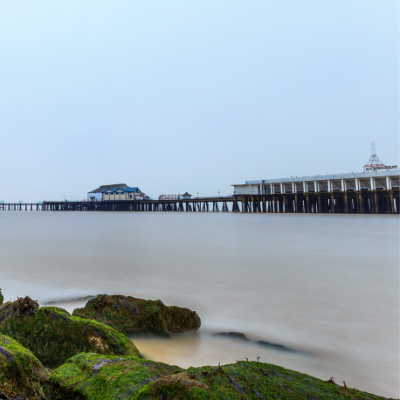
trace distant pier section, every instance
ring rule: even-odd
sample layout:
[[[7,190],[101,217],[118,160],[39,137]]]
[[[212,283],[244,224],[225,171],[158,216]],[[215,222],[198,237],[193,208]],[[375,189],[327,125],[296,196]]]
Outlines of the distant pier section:
[[[237,212],[310,213],[395,214],[399,214],[399,197],[400,173],[398,169],[391,168],[386,170],[378,169],[359,173],[339,174],[334,175],[295,177],[280,179],[271,179],[251,181],[247,181],[243,184],[232,185],[234,190],[233,210]]]

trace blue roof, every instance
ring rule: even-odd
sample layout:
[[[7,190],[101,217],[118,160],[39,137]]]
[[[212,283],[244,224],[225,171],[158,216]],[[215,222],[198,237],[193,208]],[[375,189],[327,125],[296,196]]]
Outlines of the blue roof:
[[[126,192],[141,193],[140,189],[137,187],[120,187],[122,188],[111,189],[111,188],[103,190],[102,193],[109,192]]]

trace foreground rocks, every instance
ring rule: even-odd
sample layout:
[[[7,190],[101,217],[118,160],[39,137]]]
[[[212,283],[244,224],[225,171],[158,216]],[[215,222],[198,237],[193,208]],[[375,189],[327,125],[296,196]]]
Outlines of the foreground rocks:
[[[44,368],[38,359],[28,350],[22,346],[16,341],[10,337],[0,334],[0,399],[12,400],[21,399],[47,399],[46,386],[49,375],[48,371]]]
[[[97,321],[72,316],[65,310],[54,307],[40,307],[36,301],[27,297],[0,305],[0,400],[112,400],[116,399],[137,400],[215,399],[224,400],[236,399],[353,400],[375,400],[384,398],[335,384],[333,377],[326,381],[270,364],[247,361],[238,361],[234,364],[184,369],[174,365],[142,359],[134,344],[121,333],[112,328]],[[110,321],[124,331],[167,335],[171,332],[180,332],[200,327],[200,320],[195,312],[184,308],[166,306],[160,301],[153,302],[120,296],[109,296],[103,295],[91,300],[83,310],[88,314],[92,313],[105,321]],[[249,341],[244,334],[236,332],[218,334],[222,336]],[[49,374],[40,361],[46,365],[59,367]]]
[[[201,320],[197,313],[187,308],[172,306],[165,306],[163,302],[159,300],[154,301],[139,299],[130,296],[116,295],[99,295],[95,298],[88,301],[85,307],[73,310],[73,315],[84,318],[93,319],[108,325],[121,332],[126,334],[137,335],[156,335],[169,337],[171,333],[180,333],[199,329],[201,325]]]
[[[102,356],[97,354],[92,354],[82,353],[72,358],[65,364],[57,369],[52,373],[50,381],[51,385],[51,396],[52,400],[94,399],[132,399],[149,383],[159,379],[159,378],[184,371],[176,366],[172,366],[159,362],[155,362],[133,357]],[[105,382],[109,382],[108,386]]]
[[[100,354],[134,356],[141,356],[133,343],[122,334],[110,327],[96,321],[84,319],[72,316],[65,310],[55,307],[39,307],[39,304],[28,297],[12,302],[5,303],[0,309],[0,332],[12,337],[25,347],[32,351],[35,355],[44,365],[54,367],[62,364],[71,357],[82,352],[95,352]]]
[[[72,358],[65,364],[53,372],[50,379],[52,400],[85,399],[89,400],[100,399],[160,400],[193,399],[300,399],[304,400],[311,399],[351,399],[370,400],[383,398],[353,389],[344,388],[333,383],[320,380],[316,378],[270,364],[249,361],[214,367],[209,366],[184,370],[178,367],[132,357],[101,356],[94,354],[81,354]]]

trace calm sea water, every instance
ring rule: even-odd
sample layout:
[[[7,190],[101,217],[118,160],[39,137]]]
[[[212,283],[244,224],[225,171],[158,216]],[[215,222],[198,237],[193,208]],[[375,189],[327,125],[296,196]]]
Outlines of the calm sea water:
[[[171,340],[151,339],[133,339],[140,351],[149,358],[179,365],[183,367],[233,362],[245,358],[274,363],[328,380],[332,375],[336,382],[381,395],[399,397],[399,220],[397,216],[323,215],[296,215],[205,213],[105,213],[1,212],[0,217],[0,286],[6,299],[29,295],[43,304],[51,300],[70,311],[83,304],[78,301],[61,302],[97,293],[122,294],[149,299],[160,299],[168,305],[186,306],[197,311],[202,319],[202,327],[198,333],[174,336]],[[241,331],[253,340],[264,340],[285,345],[297,351],[283,352],[211,336],[220,331]]]

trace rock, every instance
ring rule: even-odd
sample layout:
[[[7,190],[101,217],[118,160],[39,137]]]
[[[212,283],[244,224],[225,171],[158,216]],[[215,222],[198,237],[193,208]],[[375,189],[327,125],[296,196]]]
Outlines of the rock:
[[[201,323],[200,318],[196,312],[186,308],[177,307],[173,306],[167,307],[159,300],[154,301],[139,299],[130,296],[116,295],[99,295],[95,298],[88,301],[85,307],[73,310],[73,315],[84,318],[93,319],[108,325],[125,334],[138,335],[156,335],[169,337],[171,333],[179,333],[188,331],[199,330]]]
[[[270,364],[252,361],[225,365],[216,367],[208,366],[183,370],[178,367],[133,357],[102,356],[95,354],[79,354],[53,372],[50,378],[52,400],[68,400],[77,399],[86,400],[109,399],[134,400],[185,400],[218,399],[222,400],[251,399],[291,399],[295,400],[320,399],[376,400],[384,398],[332,384],[313,377]]]
[[[4,299],[1,289],[0,290],[0,307],[1,307],[4,301]]]
[[[256,341],[255,343],[262,346],[267,347],[269,347],[277,350],[288,351],[293,351],[295,350],[286,347],[286,346],[269,342],[267,341]]]
[[[81,353],[68,360],[67,363],[55,370],[51,375],[50,381],[51,385],[51,400],[99,399],[133,399],[138,392],[146,385],[165,376],[169,376],[184,370],[176,366],[172,366],[159,362],[155,362],[134,357],[128,357],[106,356],[90,353]]]
[[[214,334],[212,336],[220,337],[224,337],[229,338],[242,340],[246,341],[250,341],[249,340],[243,333],[239,332],[222,332]]]
[[[82,302],[87,301],[97,296],[89,295],[84,297],[66,299],[54,300],[45,303],[46,307],[48,305],[62,304],[65,303],[65,304],[73,302]]]
[[[266,341],[252,341],[247,338],[244,333],[238,332],[219,332],[221,333],[216,333],[211,336],[220,337],[222,337],[234,339],[238,339],[243,341],[247,341],[264,347],[268,347],[272,348],[276,350],[289,351],[295,351],[282,345],[273,343]]]
[[[37,358],[29,350],[25,348],[15,340],[10,337],[0,334],[0,399],[15,400],[22,400],[28,398],[37,400],[46,398],[46,387],[47,381],[50,375]]]
[[[72,316],[65,310],[57,307],[39,307],[38,303],[27,297],[13,302],[7,302],[0,309],[0,332],[11,336],[35,354],[44,365],[53,367],[61,365],[69,358],[81,352],[93,352],[110,355],[141,356],[134,344],[122,334],[110,327],[95,321]]]

